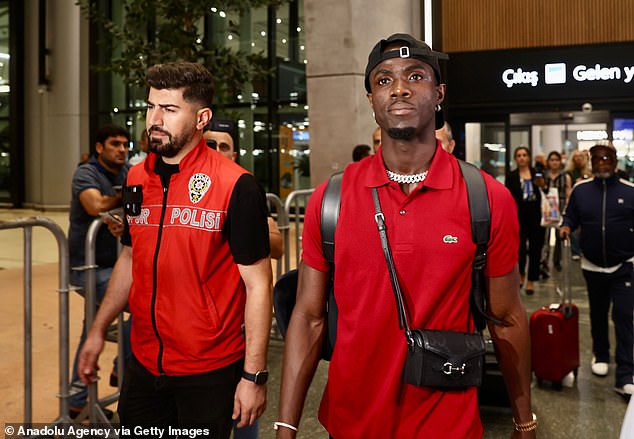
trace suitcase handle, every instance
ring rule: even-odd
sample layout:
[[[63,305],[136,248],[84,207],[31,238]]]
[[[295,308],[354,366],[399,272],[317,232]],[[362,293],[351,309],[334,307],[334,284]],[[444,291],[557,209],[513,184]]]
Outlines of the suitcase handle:
[[[574,307],[570,303],[568,304],[563,304],[561,308],[561,312],[564,318],[564,319],[568,319],[574,316],[575,314]]]
[[[570,267],[571,255],[570,240],[568,236],[562,243],[562,254],[561,256],[563,272],[562,281],[562,286],[563,294],[561,294],[561,304],[563,308],[570,310],[572,303],[572,293],[571,282]],[[564,312],[564,316],[568,319],[567,312]],[[559,287],[557,291],[560,291]]]

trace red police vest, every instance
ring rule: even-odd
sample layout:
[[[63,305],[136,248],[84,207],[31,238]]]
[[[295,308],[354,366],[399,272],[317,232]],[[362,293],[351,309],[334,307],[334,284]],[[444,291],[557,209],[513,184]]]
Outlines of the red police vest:
[[[142,185],[143,198],[140,215],[127,217],[132,241],[133,263],[133,282],[129,295],[129,305],[132,316],[131,346],[135,356],[152,374],[189,375],[212,371],[233,363],[244,356],[244,341],[241,333],[246,297],[245,287],[231,253],[226,235],[222,231],[226,220],[230,200],[236,182],[246,171],[210,148],[202,141],[179,163],[179,172],[171,176],[168,188],[164,192],[159,175],[153,172],[157,156],[151,152],[144,162],[132,168],[128,174],[127,186]]]

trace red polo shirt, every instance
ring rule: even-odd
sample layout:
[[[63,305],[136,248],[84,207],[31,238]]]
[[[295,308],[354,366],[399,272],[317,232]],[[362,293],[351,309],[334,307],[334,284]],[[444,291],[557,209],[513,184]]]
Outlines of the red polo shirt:
[[[388,230],[390,244],[412,327],[464,331],[471,326],[468,300],[471,281],[471,264],[476,250],[472,240],[466,188],[456,158],[437,146],[427,179],[414,191],[405,196],[397,184],[388,180],[381,153],[347,166],[343,177],[341,208],[335,239],[335,295],[339,310],[337,341],[318,418],[334,438],[481,438],[483,431],[480,420],[475,388],[462,391],[442,392],[406,384],[402,379],[406,350],[404,332],[399,329],[395,302],[375,220],[371,188],[377,187]],[[507,274],[517,262],[519,234],[515,203],[506,188],[484,173],[492,212],[491,237],[488,248],[486,273],[490,278]],[[308,203],[303,234],[303,261],[317,270],[328,271],[328,264],[323,256],[319,224],[321,205],[325,184],[321,184]]]

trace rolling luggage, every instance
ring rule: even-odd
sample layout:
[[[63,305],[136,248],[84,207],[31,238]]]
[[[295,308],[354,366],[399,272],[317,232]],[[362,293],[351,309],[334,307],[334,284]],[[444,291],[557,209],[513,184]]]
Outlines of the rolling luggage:
[[[481,407],[510,408],[511,404],[501,370],[498,363],[494,349],[492,340],[486,336],[486,351],[484,359],[482,384],[478,389],[478,402]]]
[[[578,309],[572,302],[572,297],[570,281],[570,244],[568,239],[562,243],[563,281],[563,292],[557,288],[562,298],[561,303],[553,304],[543,307],[531,314],[530,323],[532,369],[539,384],[544,380],[552,381],[555,387],[561,388],[562,380],[572,371],[576,379],[579,362],[579,344]]]

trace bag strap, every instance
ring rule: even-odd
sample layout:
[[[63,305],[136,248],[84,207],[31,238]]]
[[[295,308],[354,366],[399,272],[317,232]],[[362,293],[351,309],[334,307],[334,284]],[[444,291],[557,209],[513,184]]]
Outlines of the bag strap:
[[[340,209],[341,193],[341,185],[343,172],[339,172],[334,174],[330,177],[325,190],[321,208],[321,224],[320,224],[322,239],[322,249],[325,257],[329,262],[331,270],[331,279],[334,274],[334,250],[335,242],[334,237]]]
[[[486,257],[487,245],[490,238],[491,217],[487,189],[482,175],[479,169],[474,165],[458,159],[461,172],[465,181],[468,195],[468,201],[471,219],[472,240],[476,246],[476,252],[472,266],[472,283],[470,295],[470,302],[476,330],[482,331],[486,325],[487,320],[497,325],[504,325],[501,321],[489,316],[486,312],[486,300],[483,292],[485,287],[484,274],[484,269],[486,265]]]
[[[399,322],[399,328],[404,329],[406,338],[409,346],[413,346],[414,341],[412,337],[404,301],[402,295],[388,239],[386,230],[385,219],[381,209],[377,188],[373,187],[372,193],[375,209],[375,219],[381,240],[381,243],[388,269],[395,298]]]

